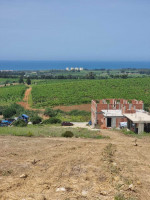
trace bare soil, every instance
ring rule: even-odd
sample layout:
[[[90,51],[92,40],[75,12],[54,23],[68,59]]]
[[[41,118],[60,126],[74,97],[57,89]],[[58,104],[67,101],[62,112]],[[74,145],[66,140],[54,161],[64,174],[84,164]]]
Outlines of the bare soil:
[[[66,112],[68,112],[72,110],[81,110],[82,112],[82,110],[90,112],[91,110],[91,104],[81,104],[79,105],[65,106],[55,106],[54,109],[58,109],[62,110]]]
[[[111,139],[100,139],[102,140],[73,138],[69,139],[65,138],[45,138],[35,137],[31,138],[27,137],[3,136],[0,136],[0,200],[76,200],[112,200],[119,191],[127,197],[132,197],[132,199],[146,200],[150,200],[150,138],[148,137],[140,139],[137,139],[137,146],[134,146],[134,142],[135,138],[126,136],[116,131],[102,130],[102,135],[109,135]],[[25,178],[19,178],[22,174],[26,175]]]
[[[24,101],[17,103],[19,104],[23,107],[25,108],[23,109],[30,110],[37,110],[32,108],[31,108],[30,104],[27,102],[29,102],[29,98],[32,88],[33,87],[29,87],[25,92],[25,94],[23,100]]]

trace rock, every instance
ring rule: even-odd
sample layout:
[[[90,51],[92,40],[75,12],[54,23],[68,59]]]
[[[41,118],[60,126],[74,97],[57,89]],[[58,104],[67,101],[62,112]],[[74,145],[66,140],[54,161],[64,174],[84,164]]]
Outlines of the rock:
[[[115,181],[119,181],[120,180],[119,176],[115,177],[114,178]]]
[[[134,188],[133,184],[130,184],[128,188],[128,189],[133,191],[134,189]]]
[[[113,166],[117,166],[117,163],[113,162],[112,164]]]
[[[82,190],[82,196],[87,196],[88,191]]]
[[[109,193],[105,191],[101,191],[100,194],[101,195],[105,196]]]
[[[139,181],[136,182],[138,183],[136,184],[141,185],[141,182]]]
[[[27,174],[24,174],[20,175],[20,178],[27,178],[28,175]]]
[[[56,191],[57,192],[65,192],[67,190],[63,187],[59,187],[61,188],[57,188]]]

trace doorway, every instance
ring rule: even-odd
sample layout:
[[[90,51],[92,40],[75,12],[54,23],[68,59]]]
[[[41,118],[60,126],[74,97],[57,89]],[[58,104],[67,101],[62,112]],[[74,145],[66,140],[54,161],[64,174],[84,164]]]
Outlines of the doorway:
[[[107,127],[111,127],[111,121],[112,119],[111,118],[107,118]]]

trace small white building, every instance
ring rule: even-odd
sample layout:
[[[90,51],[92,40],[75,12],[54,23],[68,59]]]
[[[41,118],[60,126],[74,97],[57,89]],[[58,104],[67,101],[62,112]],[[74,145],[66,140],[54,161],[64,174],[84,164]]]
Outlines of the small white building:
[[[131,131],[135,131],[133,132],[140,134],[138,133],[146,132],[150,133],[150,113],[149,113],[145,111],[138,111],[138,112],[130,114],[124,114],[124,115],[127,119],[127,123],[128,129],[130,129]]]

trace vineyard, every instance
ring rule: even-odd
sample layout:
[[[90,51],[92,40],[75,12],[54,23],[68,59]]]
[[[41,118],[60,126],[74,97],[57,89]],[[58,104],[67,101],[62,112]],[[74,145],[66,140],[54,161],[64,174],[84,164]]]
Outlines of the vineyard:
[[[72,80],[65,82],[57,81],[50,83],[52,82],[43,83],[38,85],[34,85],[32,91],[32,98],[33,102],[32,106],[37,108],[48,107],[46,106],[67,105],[73,105],[77,104],[90,103],[92,99],[111,98],[117,98],[134,99],[143,100],[145,104],[149,105],[150,103],[150,78],[132,78],[128,79],[117,79],[95,80],[81,80],[83,81],[77,80]]]
[[[2,87],[0,89],[0,106],[5,106],[10,104],[15,103],[19,101],[23,98],[24,93],[26,89],[26,86],[22,85],[18,85],[14,86],[10,86]]]

